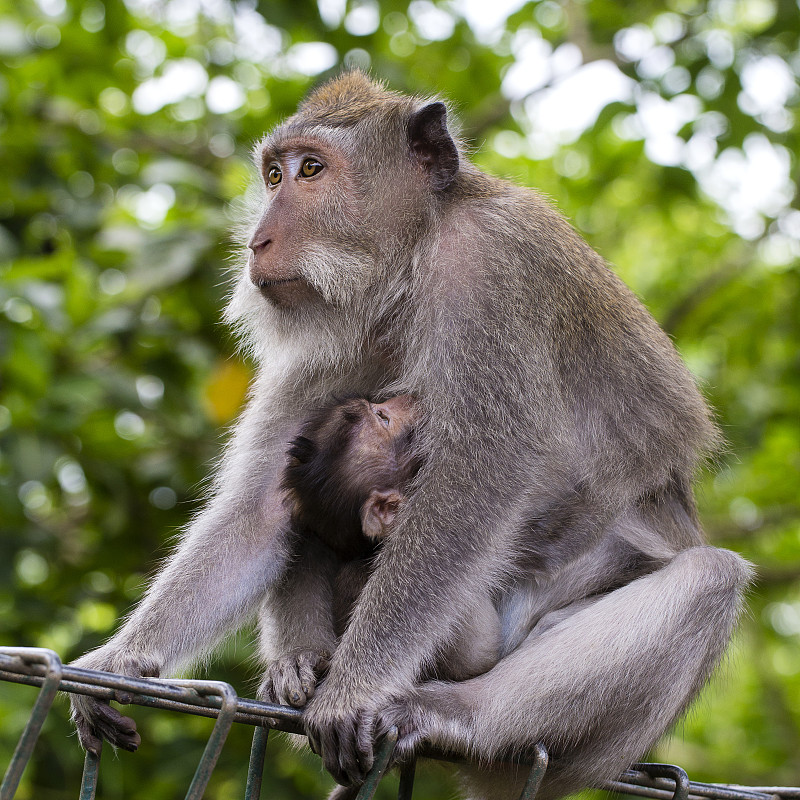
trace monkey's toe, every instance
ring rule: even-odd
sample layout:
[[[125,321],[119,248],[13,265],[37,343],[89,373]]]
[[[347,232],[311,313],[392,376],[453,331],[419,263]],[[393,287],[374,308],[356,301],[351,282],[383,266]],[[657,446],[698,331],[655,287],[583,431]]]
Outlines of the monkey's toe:
[[[91,707],[92,713],[90,719],[75,720],[81,744],[84,748],[95,754],[100,754],[101,740],[104,739],[114,746],[132,752],[136,751],[141,743],[141,738],[137,731],[135,721],[131,718],[123,715],[116,709],[107,704],[100,702],[95,702]]]
[[[100,754],[102,747],[102,738],[96,735],[93,729],[83,720],[76,720],[75,723],[78,737],[81,747],[86,751],[91,753],[96,756]]]

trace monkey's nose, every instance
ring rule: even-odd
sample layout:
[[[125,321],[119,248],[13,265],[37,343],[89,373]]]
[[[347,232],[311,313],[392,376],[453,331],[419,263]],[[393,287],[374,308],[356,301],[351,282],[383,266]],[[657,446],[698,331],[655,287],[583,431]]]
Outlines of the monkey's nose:
[[[247,246],[253,253],[257,253],[261,250],[265,250],[273,241],[269,238],[262,238],[260,239],[254,236],[248,243]]]

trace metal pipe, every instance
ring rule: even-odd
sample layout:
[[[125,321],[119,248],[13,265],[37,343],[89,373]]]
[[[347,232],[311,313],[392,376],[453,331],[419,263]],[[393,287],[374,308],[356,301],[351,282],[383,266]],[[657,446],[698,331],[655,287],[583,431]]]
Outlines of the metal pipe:
[[[42,727],[61,682],[63,668],[60,658],[53,651],[41,648],[14,648],[12,653],[24,663],[38,663],[44,665],[45,674],[42,681],[42,687],[37,697],[25,728],[19,740],[0,786],[0,800],[12,800],[15,794],[24,770],[31,756]],[[8,653],[12,648],[0,648],[0,652]]]
[[[199,800],[213,770],[233,721],[255,727],[245,800],[259,800],[268,727],[303,735],[302,711],[293,708],[239,697],[228,684],[215,681],[188,681],[138,678],[62,665],[57,654],[47,649],[1,647],[0,652],[0,680],[40,687],[40,691],[0,787],[0,800],[12,800],[57,690],[88,695],[101,699],[171,710],[217,719],[187,795],[188,800]],[[660,800],[800,800],[800,787],[747,787],[736,785],[691,782],[681,767],[661,764],[637,764],[614,781],[598,783],[597,788]],[[378,746],[374,765],[358,793],[357,800],[370,800],[389,765],[397,734],[394,729]],[[547,752],[543,745],[536,746],[521,800],[534,800],[547,766]],[[99,772],[99,757],[86,754],[80,800],[94,800]],[[411,800],[414,780],[415,762],[402,766],[398,800]],[[421,757],[464,763],[466,759],[424,748]]]
[[[245,800],[260,800],[266,749],[269,733],[269,729],[264,727],[256,727],[254,732],[248,769],[248,773],[245,794]]]

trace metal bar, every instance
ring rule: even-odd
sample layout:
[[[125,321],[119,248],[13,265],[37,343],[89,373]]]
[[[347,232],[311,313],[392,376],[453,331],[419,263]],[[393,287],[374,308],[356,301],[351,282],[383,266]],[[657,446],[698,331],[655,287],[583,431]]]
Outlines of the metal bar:
[[[269,733],[269,729],[264,727],[256,727],[254,732],[249,763],[247,781],[245,793],[245,800],[260,800],[266,749]]]
[[[633,770],[643,772],[652,778],[665,778],[674,781],[674,789],[673,800],[688,800],[689,796],[689,786],[690,782],[687,773],[678,766],[658,763],[638,763],[631,766]]]
[[[378,785],[380,781],[383,777],[388,767],[392,753],[398,737],[398,730],[394,726],[385,736],[377,750],[372,768],[366,777],[356,796],[356,800],[372,800]]]
[[[100,756],[87,751],[85,755],[84,765],[79,800],[95,800],[96,795],[99,771]]]
[[[145,678],[138,678],[62,665],[56,654],[46,649],[0,647],[0,680],[40,687],[31,715],[0,787],[0,800],[10,800],[14,795],[50,705],[55,688],[108,700],[122,699],[133,704],[178,711],[218,719],[206,748],[189,792],[194,792],[195,780],[204,785],[200,772],[206,770],[205,783],[214,766],[232,721],[252,725],[266,732],[266,726],[294,733],[303,733],[302,712],[298,709],[237,697],[234,692],[206,691],[210,687],[228,686],[214,682],[169,681]],[[660,800],[800,800],[800,787],[747,787],[736,785],[689,782],[684,770],[670,765],[635,764],[636,771],[626,771],[618,780],[598,783],[597,788]],[[385,740],[378,749],[375,766],[358,792],[358,800],[370,798],[390,759],[393,745]],[[99,760],[86,756],[80,799],[92,800],[96,791]],[[410,800],[413,787],[414,763],[403,767],[397,800]],[[532,800],[535,789],[536,752],[523,794],[524,800]],[[425,749],[420,756],[459,763],[469,763],[460,757]],[[258,788],[248,776],[248,800],[258,800]],[[251,771],[258,766],[251,756]],[[381,767],[384,752],[388,752],[385,764]]]
[[[219,697],[200,697],[194,692],[180,686],[181,681],[149,678],[134,678],[114,673],[86,669],[65,665],[62,669],[62,690],[98,697],[102,699],[117,699],[114,690],[121,690],[205,707],[218,708],[223,704]],[[40,686],[47,671],[41,665],[27,665],[20,657],[7,655],[15,648],[5,648],[7,654],[0,653],[0,679]],[[243,711],[257,716],[299,721],[302,716],[301,710],[266,702],[240,698],[236,706]]]
[[[237,702],[237,696],[233,687],[226,683],[219,681],[186,680],[171,682],[175,685],[193,690],[200,695],[207,695],[218,696],[221,700],[222,706],[213,729],[186,795],[186,800],[201,800],[225,742],[234,720]],[[152,679],[157,681],[161,679]]]
[[[774,800],[774,794],[758,790],[754,787],[740,787],[738,788],[724,786],[720,784],[712,784],[690,781],[689,788],[690,795],[701,797],[705,797],[718,798],[718,800]],[[800,790],[798,790],[798,796],[800,796]]]
[[[150,707],[164,708],[206,717],[217,717],[221,700],[217,697],[202,697],[177,685],[177,681],[161,681],[157,679],[139,679],[115,674],[64,666],[60,689],[64,691],[92,696],[105,700],[116,700],[118,690],[133,694],[127,700],[132,704]],[[254,725],[263,725],[266,720],[275,721],[274,727],[287,732],[303,734],[302,712],[294,708],[239,697],[237,701],[236,722]],[[24,674],[16,670],[28,669],[21,659],[0,655],[0,680],[40,687],[45,680],[42,674]],[[34,669],[40,672],[44,671],[41,666],[35,664]],[[91,684],[81,682],[89,679],[93,680]],[[70,675],[76,679],[69,680]]]
[[[649,798],[653,800],[671,800],[674,796],[674,788],[671,784],[666,788],[657,788],[651,785],[633,783],[623,780],[616,781],[606,781],[596,784],[595,788],[599,788],[609,792]],[[719,785],[722,791],[716,792],[716,784],[707,784],[702,790],[702,794],[695,791],[695,784],[690,781],[688,800],[706,800],[710,798],[717,800],[734,800],[731,796],[724,792],[725,786]],[[739,792],[735,796],[735,800],[773,800],[782,796],[778,793],[768,794],[744,790]],[[786,794],[787,800],[789,800],[790,795]]]
[[[548,752],[543,743],[539,742],[534,749],[533,762],[527,780],[520,796],[519,800],[534,800],[544,777],[548,766],[549,760]]]
[[[414,780],[415,776],[416,760],[412,760],[401,767],[400,774],[400,778],[398,792],[398,800],[411,800],[413,791]]]
[[[597,788],[645,797],[662,798],[669,800],[675,792],[673,782],[662,778],[652,778],[643,772],[634,772],[628,769],[615,781],[607,781],[597,784]],[[700,798],[710,797],[719,800],[774,800],[776,793],[768,793],[757,787],[742,786],[738,788],[717,783],[698,783],[689,780],[689,798]]]
[[[754,792],[762,793],[766,796],[773,797],[777,795],[784,798],[800,798],[800,787],[774,786],[756,786],[750,787],[733,784],[704,784],[708,786],[717,786],[727,790],[730,790],[738,793],[743,791],[751,793]]]
[[[11,653],[27,662],[36,662],[45,665],[46,673],[26,726],[20,738],[0,786],[0,800],[10,800],[14,797],[24,770],[31,756],[42,727],[57,692],[62,674],[62,662],[55,652],[42,648],[0,648],[0,652]]]
[[[597,788],[613,793],[617,793],[650,798],[653,800],[672,800],[674,793],[673,789],[659,789],[649,786],[635,784],[622,781],[604,781],[597,784]],[[690,795],[690,800],[695,796]]]

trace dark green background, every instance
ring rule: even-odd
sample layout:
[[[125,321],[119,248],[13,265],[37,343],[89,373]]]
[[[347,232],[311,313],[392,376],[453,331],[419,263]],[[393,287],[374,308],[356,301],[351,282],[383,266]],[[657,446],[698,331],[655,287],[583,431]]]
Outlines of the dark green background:
[[[683,764],[694,778],[729,782],[800,783],[800,282],[796,197],[798,128],[795,73],[800,69],[800,17],[795,0],[674,0],[535,2],[520,7],[491,41],[479,40],[453,5],[438,4],[456,20],[446,39],[426,39],[428,3],[348,3],[345,21],[305,0],[239,5],[181,1],[124,3],[93,0],[18,0],[0,8],[0,643],[51,647],[70,660],[102,641],[141,594],[144,581],[196,506],[251,373],[220,320],[233,248],[228,232],[249,179],[248,149],[264,130],[289,113],[310,86],[346,64],[365,64],[397,90],[444,94],[454,102],[480,167],[545,191],[642,297],[674,338],[716,410],[730,449],[701,481],[700,503],[710,539],[756,561],[759,576],[739,636],[721,676],[655,757]],[[685,141],[712,129],[717,158],[771,142],[790,166],[784,203],[752,217],[746,239],[736,234],[724,210],[700,190],[697,171],[654,163],[630,125],[637,104],[657,96],[670,100],[677,91],[697,104],[678,134]],[[545,158],[523,146],[531,123],[521,102],[510,103],[499,90],[523,32],[557,47],[572,42],[586,62],[608,59],[635,82],[634,100],[606,105],[592,126]],[[189,781],[210,723],[165,712],[135,711],[145,741],[138,755],[105,753],[99,792],[103,798],[179,796]],[[82,759],[61,701],[52,712],[18,797],[76,797]],[[131,101],[137,87],[174,69],[175,62],[238,82],[244,98],[238,109],[216,114],[205,104],[202,88],[151,113],[137,113]],[[271,797],[321,797],[328,784],[313,756],[272,749],[267,787]],[[740,93],[747,66],[767,56],[780,60],[794,87],[777,119],[755,109]],[[241,694],[251,694],[258,677],[250,662],[250,629],[225,645],[205,674],[231,681]],[[0,768],[4,768],[34,698],[32,689],[0,683]],[[217,798],[242,796],[250,731],[234,730],[207,796]],[[290,48],[309,41],[332,44],[338,63],[315,77],[293,72],[306,61]],[[654,38],[666,68],[623,58],[620,30]],[[250,49],[236,43],[233,10],[249,16]],[[443,772],[435,773],[418,796],[452,794]],[[355,36],[356,22],[380,15],[374,32]]]

